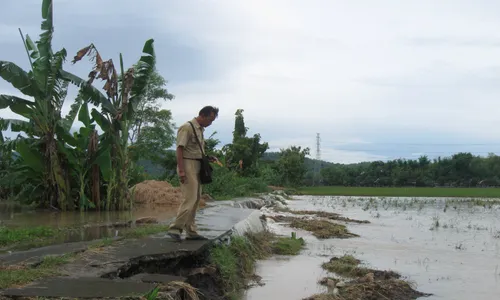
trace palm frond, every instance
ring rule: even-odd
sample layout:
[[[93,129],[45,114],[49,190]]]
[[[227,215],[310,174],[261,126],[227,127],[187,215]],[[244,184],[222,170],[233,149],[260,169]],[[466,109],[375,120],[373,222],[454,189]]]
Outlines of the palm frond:
[[[141,98],[147,87],[150,78],[155,69],[156,62],[156,58],[154,48],[154,39],[148,39],[143,48],[143,54],[138,62],[135,67],[134,78],[134,82],[131,91],[131,96],[128,105],[128,118],[131,119],[136,110]]]
[[[65,130],[68,131],[70,130],[74,122],[82,104],[83,102],[82,91],[81,88],[78,94],[70,108],[70,110],[63,120],[63,125],[62,125]]]
[[[34,105],[34,102],[15,96],[11,95],[0,94],[0,109],[4,109],[8,107],[14,103],[22,103],[26,105]]]
[[[66,50],[64,48],[57,52],[52,56],[51,65],[51,69],[49,75],[47,79],[47,91],[52,97],[54,107],[60,111],[65,97],[67,93],[68,82],[63,80],[59,79],[61,70],[67,54]]]
[[[14,87],[24,94],[30,96],[35,97],[38,91],[32,83],[32,81],[28,73],[14,63],[6,61],[0,61],[0,77],[1,77],[8,82]]]

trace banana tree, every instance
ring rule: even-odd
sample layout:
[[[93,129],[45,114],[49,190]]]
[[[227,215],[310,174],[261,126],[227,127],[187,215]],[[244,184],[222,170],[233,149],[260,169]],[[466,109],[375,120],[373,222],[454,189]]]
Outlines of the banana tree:
[[[76,180],[79,187],[78,191],[79,207],[81,211],[91,208],[97,208],[99,211],[101,207],[100,200],[100,173],[102,173],[104,180],[109,181],[111,165],[110,147],[110,143],[99,143],[95,122],[89,115],[88,107],[87,103],[82,103],[78,116],[78,120],[83,123],[84,127],[80,127],[79,132],[75,132],[71,143],[77,147],[61,146],[61,151],[65,153],[70,163],[72,175]],[[86,190],[90,190],[91,195],[89,198]]]
[[[42,4],[42,19],[41,28],[42,32],[38,41],[34,43],[28,35],[24,36],[20,31],[30,64],[31,70],[27,72],[14,63],[6,61],[0,61],[0,76],[23,94],[33,99],[30,100],[12,95],[0,95],[0,109],[9,108],[18,115],[29,120],[4,120],[10,124],[12,131],[20,131],[32,138],[30,142],[18,143],[17,150],[24,162],[29,162],[24,166],[36,173],[45,175],[42,180],[46,195],[51,204],[59,206],[62,210],[73,209],[75,205],[69,204],[70,187],[69,178],[67,172],[63,166],[63,156],[58,151],[58,142],[69,134],[64,128],[64,121],[61,117],[61,109],[66,96],[69,81],[61,76],[62,66],[66,56],[65,48],[53,54],[51,43],[54,29],[53,24],[53,8],[51,0],[44,0]],[[31,157],[36,153],[37,157]]]
[[[95,62],[94,69],[90,72],[88,81],[73,74],[63,71],[63,77],[80,87],[80,93],[84,101],[100,107],[100,111],[92,108],[91,116],[104,132],[101,141],[111,146],[111,170],[107,188],[106,210],[110,210],[112,206],[118,209],[123,209],[127,208],[130,198],[128,186],[128,173],[129,165],[128,144],[129,134],[140,99],[144,92],[155,67],[156,62],[153,44],[155,40],[151,39],[146,41],[143,50],[143,54],[135,65],[125,71],[121,53],[120,57],[120,74],[116,69],[112,60],[104,61],[94,45],[92,44],[80,50],[74,58],[73,63],[77,62],[87,55]],[[92,84],[96,78],[104,81],[103,92],[96,89]]]

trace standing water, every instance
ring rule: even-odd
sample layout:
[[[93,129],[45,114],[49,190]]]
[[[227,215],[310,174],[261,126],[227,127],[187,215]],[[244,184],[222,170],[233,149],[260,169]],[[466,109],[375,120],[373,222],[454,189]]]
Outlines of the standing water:
[[[61,229],[68,229],[61,242],[85,241],[103,238],[113,237],[119,235],[121,231],[129,228],[130,222],[141,218],[155,218],[159,223],[167,222],[176,216],[176,209],[169,206],[145,205],[134,207],[133,211],[121,211],[81,212],[77,211],[69,212],[47,211],[37,211],[24,209],[18,205],[12,204],[0,203],[0,226],[17,227],[27,227],[44,226]]]
[[[448,199],[442,198],[369,198],[347,197],[317,197],[303,196],[289,202],[289,207],[294,210],[309,210],[334,212],[353,219],[368,220],[369,224],[347,224],[348,229],[361,237],[346,239],[335,239],[319,240],[306,231],[297,230],[272,223],[272,230],[288,235],[293,231],[306,240],[306,248],[299,256],[288,258],[277,257],[271,260],[259,262],[256,271],[263,278],[264,286],[252,288],[245,293],[244,300],[265,299],[302,299],[327,290],[316,282],[328,274],[321,269],[321,264],[328,261],[331,257],[351,254],[360,259],[368,266],[375,269],[397,271],[410,282],[415,282],[417,291],[434,294],[424,299],[498,299],[500,292],[500,206],[497,200]]]

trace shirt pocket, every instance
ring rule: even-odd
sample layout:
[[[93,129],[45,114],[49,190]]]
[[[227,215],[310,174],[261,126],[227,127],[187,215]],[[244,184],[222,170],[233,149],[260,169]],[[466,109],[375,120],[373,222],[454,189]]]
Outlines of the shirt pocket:
[[[196,149],[199,149],[198,142],[196,136],[193,134],[192,134],[189,139],[189,140],[193,147],[196,147]]]

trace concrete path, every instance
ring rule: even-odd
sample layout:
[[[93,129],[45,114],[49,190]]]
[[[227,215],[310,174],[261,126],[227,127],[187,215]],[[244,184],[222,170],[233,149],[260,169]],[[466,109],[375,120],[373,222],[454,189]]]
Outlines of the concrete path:
[[[85,251],[76,261],[64,266],[61,270],[65,277],[61,277],[44,279],[25,287],[8,289],[0,291],[0,295],[8,296],[89,298],[116,297],[143,295],[149,291],[158,283],[167,283],[171,281],[185,281],[184,277],[168,275],[169,268],[175,268],[177,264],[181,264],[183,259],[187,260],[200,254],[215,241],[229,235],[234,230],[243,226],[249,217],[255,218],[258,212],[254,210],[222,206],[212,206],[200,211],[197,216],[197,222],[200,233],[210,239],[206,241],[184,241],[177,243],[161,234],[137,240],[126,240],[118,241],[104,251],[86,250],[88,245],[84,243],[75,243],[68,245],[48,247],[1,256],[0,261],[6,264],[18,263],[22,261],[40,259],[47,255],[59,255],[70,252],[78,252]],[[158,262],[168,262],[165,266]]]

